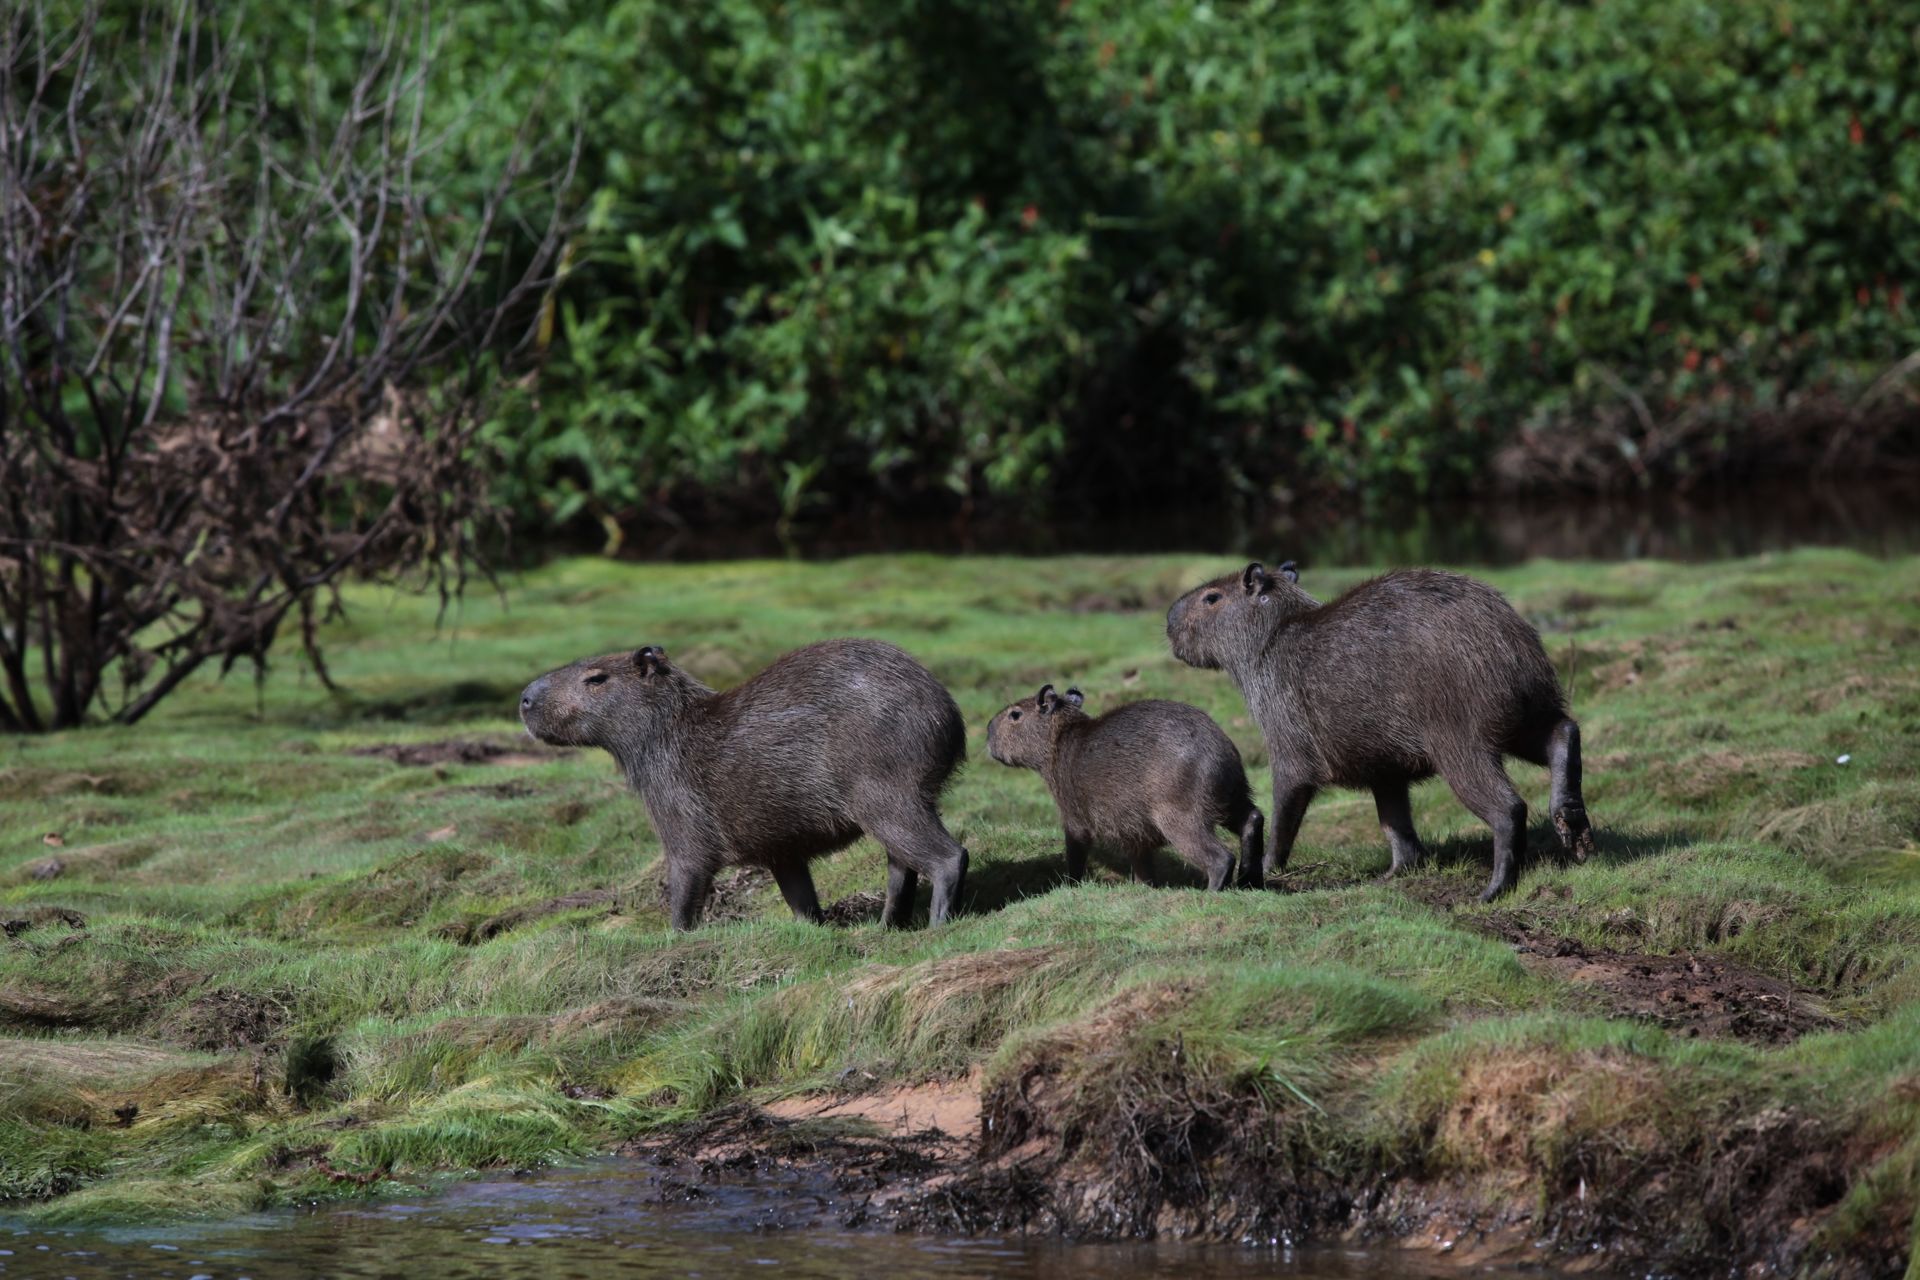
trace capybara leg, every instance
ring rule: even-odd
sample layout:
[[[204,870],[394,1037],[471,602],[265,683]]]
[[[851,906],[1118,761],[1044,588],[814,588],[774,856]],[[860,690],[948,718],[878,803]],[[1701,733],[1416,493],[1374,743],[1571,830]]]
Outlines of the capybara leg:
[[[1265,835],[1264,815],[1257,807],[1249,806],[1249,813],[1241,825],[1238,864],[1239,868],[1238,885],[1247,888],[1262,887],[1264,879],[1263,863]]]
[[[1153,850],[1136,848],[1128,851],[1129,878],[1134,882],[1150,886],[1156,883],[1153,867]]]
[[[1413,825],[1410,805],[1408,781],[1402,779],[1374,785],[1373,791],[1380,827],[1390,846],[1392,861],[1387,874],[1389,878],[1414,868],[1426,854]]]
[[[930,924],[937,925],[946,923],[957,910],[964,887],[969,855],[966,849],[949,838],[952,849],[952,857],[935,868],[932,873],[932,899],[930,907]]]
[[[689,931],[698,926],[713,876],[701,869],[689,867],[671,867],[669,874],[669,893],[672,928],[676,931]]]
[[[1307,809],[1318,790],[1314,786],[1283,777],[1276,771],[1273,781],[1273,810],[1269,833],[1269,851],[1258,883],[1264,883],[1265,876],[1284,871]]]
[[[1441,773],[1463,805],[1491,827],[1493,838],[1493,867],[1491,879],[1479,897],[1484,903],[1512,889],[1517,881],[1518,855],[1525,850],[1527,808],[1497,759],[1477,755],[1441,767]]]
[[[804,860],[797,859],[777,865],[772,871],[783,897],[797,920],[813,923],[822,923],[824,917],[810,873]]]
[[[1223,890],[1233,877],[1234,857],[1231,851],[1204,822],[1187,815],[1156,815],[1156,820],[1169,844],[1183,857],[1206,875],[1208,890]],[[1142,856],[1150,862],[1150,852]]]
[[[1564,850],[1583,863],[1595,850],[1595,843],[1583,798],[1580,732],[1577,723],[1570,718],[1564,718],[1554,727],[1548,738],[1548,766],[1551,772],[1551,794],[1549,812],[1557,835]]]
[[[1073,883],[1085,880],[1091,846],[1091,842],[1084,834],[1068,831],[1065,835],[1065,844],[1064,853],[1067,876]]]
[[[946,831],[937,814],[930,811],[878,818],[865,829],[885,848],[890,862],[908,867],[930,879],[931,887],[930,924],[944,924],[957,907],[963,889],[968,858],[967,851]]]
[[[882,915],[883,922],[887,927],[905,928],[910,922],[918,886],[918,872],[890,858],[885,902]]]

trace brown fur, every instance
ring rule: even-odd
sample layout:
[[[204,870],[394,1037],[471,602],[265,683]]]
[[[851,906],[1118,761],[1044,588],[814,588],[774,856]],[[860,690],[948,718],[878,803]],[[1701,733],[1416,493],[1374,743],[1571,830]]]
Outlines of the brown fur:
[[[1191,665],[1227,671],[1241,690],[1270,750],[1274,792],[1267,871],[1284,868],[1306,807],[1321,786],[1370,788],[1393,855],[1391,874],[1412,867],[1424,852],[1411,823],[1408,785],[1439,773],[1465,806],[1494,829],[1494,871],[1483,900],[1514,886],[1517,849],[1525,840],[1526,808],[1501,763],[1510,754],[1552,770],[1551,815],[1564,846],[1582,859],[1593,847],[1581,791],[1579,732],[1538,635],[1493,588],[1468,577],[1432,570],[1399,570],[1362,583],[1325,606],[1299,588],[1291,563],[1271,574],[1258,563],[1187,592],[1168,610],[1167,633],[1175,656]]]
[[[1144,880],[1150,853],[1169,844],[1207,875],[1209,889],[1223,889],[1231,876],[1235,857],[1214,831],[1223,825],[1239,836],[1242,865],[1260,865],[1263,817],[1252,803],[1242,760],[1235,745],[1203,711],[1185,704],[1154,700],[1125,704],[1095,719],[1084,713],[1078,689],[1059,695],[1047,684],[1036,695],[1006,707],[988,724],[988,752],[1003,764],[1035,769],[1046,782],[1062,818],[1069,876],[1083,878],[1090,849],[1096,843],[1129,855],[1135,877]]]
[[[884,918],[893,926],[907,923],[920,874],[932,881],[931,922],[943,923],[956,907],[969,857],[939,819],[937,799],[965,756],[964,721],[946,688],[904,651],[879,641],[838,638],[795,649],[740,686],[719,694],[671,664],[656,647],[579,661],[544,675],[525,688],[520,716],[535,737],[554,744],[605,747],[644,800],[665,850],[674,929],[693,928],[718,870],[728,864],[769,867],[795,916],[818,922],[823,916],[806,863],[869,835],[885,847],[890,865]]]

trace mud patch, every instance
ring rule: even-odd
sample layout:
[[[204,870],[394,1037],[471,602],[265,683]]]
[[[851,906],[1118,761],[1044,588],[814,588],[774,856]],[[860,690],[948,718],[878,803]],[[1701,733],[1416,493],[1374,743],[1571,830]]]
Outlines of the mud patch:
[[[165,1037],[204,1052],[220,1052],[263,1046],[276,1039],[292,1017],[289,1009],[280,994],[248,992],[223,986],[201,993],[167,1021],[161,1029]]]
[[[0,933],[10,940],[33,929],[56,924],[63,925],[70,931],[84,930],[87,924],[86,917],[78,911],[51,905],[33,905],[0,909]]]
[[[68,877],[104,879],[139,866],[157,854],[164,847],[159,842],[143,840],[117,842],[78,849],[62,849],[59,853],[30,863],[16,869],[8,878],[9,883],[43,882]]]
[[[836,926],[849,926],[879,922],[884,908],[884,895],[876,891],[857,891],[823,907],[824,923]]]
[[[896,1139],[911,1139],[919,1150],[943,1153],[952,1160],[972,1154],[982,1125],[978,1070],[963,1080],[899,1087],[861,1095],[803,1095],[777,1101],[764,1109],[767,1116],[784,1121],[854,1122],[872,1127],[873,1132]]]
[[[598,889],[563,895],[540,902],[516,906],[482,919],[447,922],[433,930],[435,936],[470,945],[479,944],[526,925],[564,912],[603,907],[602,916],[610,916],[618,910],[619,893],[609,889]]]
[[[488,764],[515,767],[542,764],[574,755],[571,749],[551,747],[528,740],[505,744],[495,741],[450,739],[436,742],[383,744],[349,749],[345,754],[361,757],[378,757],[409,767]]]
[[[1814,995],[1728,960],[1710,955],[1650,955],[1589,946],[1578,940],[1530,928],[1512,913],[1499,911],[1465,919],[1512,945],[1526,968],[1572,984],[1591,993],[1611,1015],[1654,1022],[1682,1036],[1738,1039],[1765,1045],[1783,1044],[1810,1033],[1831,1030],[1841,1025]],[[1631,932],[1632,921],[1622,921],[1623,930]]]

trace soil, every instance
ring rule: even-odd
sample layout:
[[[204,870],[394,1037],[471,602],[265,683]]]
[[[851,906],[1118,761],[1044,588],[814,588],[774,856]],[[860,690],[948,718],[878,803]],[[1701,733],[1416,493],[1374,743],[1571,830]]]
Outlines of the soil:
[[[1840,1024],[1813,994],[1730,961],[1710,955],[1648,955],[1587,946],[1578,940],[1529,929],[1512,915],[1495,912],[1484,919],[1483,927],[1512,944],[1524,965],[1537,972],[1548,973],[1591,991],[1611,1015],[1649,1020],[1687,1037],[1732,1038],[1769,1045],[1786,1043],[1808,1033],[1834,1029]]]
[[[451,739],[425,743],[392,743],[348,749],[348,755],[384,758],[405,766],[418,767],[454,764],[487,764],[518,767],[545,763],[574,754],[571,750],[551,747],[529,741],[509,744],[483,740]]]
[[[1495,910],[1480,916],[1461,916],[1461,921],[1511,944],[1524,966],[1578,985],[1610,1016],[1647,1020],[1686,1037],[1729,1038],[1765,1045],[1784,1044],[1810,1033],[1831,1030],[1842,1025],[1817,994],[1712,954],[1658,955],[1593,946],[1535,925],[1513,910]],[[1401,887],[1411,895],[1445,911],[1473,899],[1472,886],[1406,881]],[[1625,919],[1608,924],[1630,933],[1641,922]]]
[[[1065,1124],[1072,1100],[1003,1080],[983,1092],[979,1073],[967,1078],[855,1094],[829,1093],[728,1107],[693,1125],[630,1142],[622,1153],[650,1159],[669,1171],[668,1194],[691,1201],[743,1179],[807,1190],[846,1224],[955,1233],[1062,1234],[1073,1237],[1389,1244],[1475,1266],[1538,1267],[1547,1256],[1564,1272],[1648,1264],[1669,1275],[1725,1275],[1737,1254],[1736,1274],[1790,1274],[1800,1269],[1811,1233],[1847,1190],[1846,1156],[1834,1136],[1792,1110],[1772,1110],[1731,1123],[1713,1150],[1684,1153],[1681,1163],[1651,1178],[1607,1188],[1582,1182],[1559,1201],[1415,1166],[1380,1167],[1365,1175],[1336,1177],[1291,1139],[1288,1125],[1244,1111],[1177,1150],[1162,1147],[1148,1178],[1128,1166],[1129,1155]],[[1831,1275],[1851,1278],[1893,1273],[1904,1245],[1904,1224],[1891,1223],[1882,1241],[1855,1257],[1828,1260]],[[1144,1108],[1124,1128],[1137,1136],[1195,1120],[1192,1098],[1170,1098],[1157,1116]],[[1012,1088],[1029,1110],[1025,1130],[1006,1142],[997,1137]],[[1664,1182],[1687,1181],[1683,1197]]]
[[[620,895],[614,890],[601,889],[576,892],[539,902],[513,907],[481,920],[454,921],[438,926],[435,935],[465,944],[482,943],[517,928],[562,912],[599,907],[604,907],[609,916],[617,910]]]

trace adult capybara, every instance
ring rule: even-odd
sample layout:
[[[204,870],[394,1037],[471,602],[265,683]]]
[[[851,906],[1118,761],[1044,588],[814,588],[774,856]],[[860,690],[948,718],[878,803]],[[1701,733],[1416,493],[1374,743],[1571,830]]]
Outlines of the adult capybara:
[[[823,916],[806,863],[869,834],[887,850],[889,870],[883,919],[896,927],[908,922],[920,874],[932,880],[931,922],[947,921],[962,889],[969,855],[943,827],[936,801],[965,756],[965,724],[945,687],[909,655],[888,643],[838,638],[796,649],[734,689],[719,694],[671,663],[658,647],[582,660],[538,678],[523,691],[520,716],[533,736],[553,744],[602,747],[611,752],[646,805],[664,847],[674,929],[694,928],[717,870],[730,863],[767,866],[796,917],[819,922]]]
[[[1076,688],[1059,695],[1049,683],[1034,696],[1004,708],[988,725],[988,752],[1003,764],[1032,768],[1041,774],[1054,798],[1062,820],[1069,876],[1083,878],[1091,845],[1102,844],[1129,855],[1135,877],[1144,880],[1151,851],[1168,844],[1206,873],[1210,890],[1226,887],[1235,857],[1214,831],[1223,825],[1238,835],[1243,863],[1261,864],[1263,817],[1251,801],[1242,759],[1232,741],[1201,709],[1155,699],[1122,705],[1095,719],[1082,711],[1083,696]]]
[[[1581,790],[1579,732],[1538,634],[1494,588],[1465,576],[1432,570],[1398,570],[1364,582],[1324,606],[1300,588],[1292,561],[1269,573],[1260,563],[1197,587],[1176,601],[1168,612],[1167,631],[1174,655],[1191,666],[1225,670],[1238,685],[1267,742],[1273,777],[1271,844],[1264,871],[1284,868],[1307,806],[1320,786],[1371,788],[1392,855],[1390,875],[1413,866],[1424,852],[1411,822],[1408,787],[1437,773],[1494,833],[1494,867],[1482,901],[1512,888],[1528,810],[1505,772],[1503,757],[1510,754],[1551,769],[1550,813],[1563,846],[1581,860],[1594,848]]]

